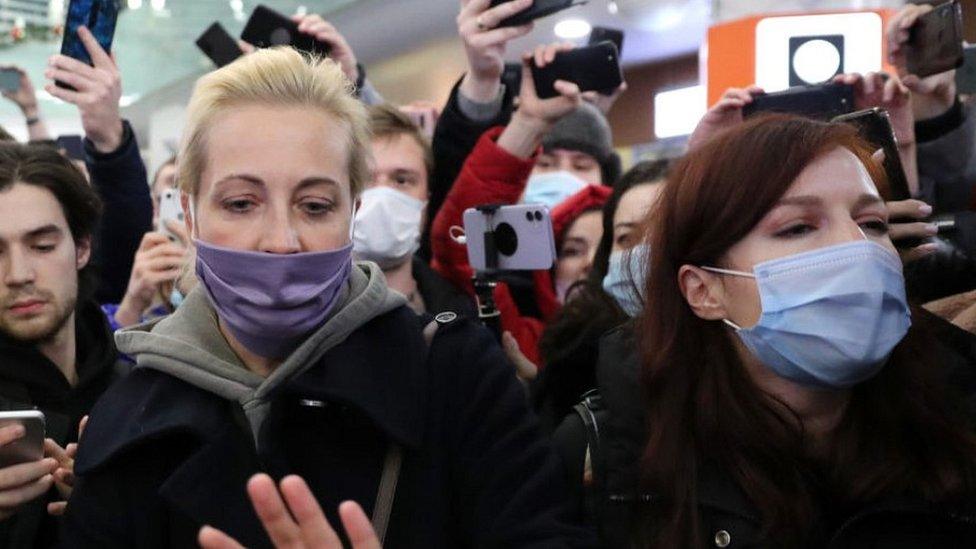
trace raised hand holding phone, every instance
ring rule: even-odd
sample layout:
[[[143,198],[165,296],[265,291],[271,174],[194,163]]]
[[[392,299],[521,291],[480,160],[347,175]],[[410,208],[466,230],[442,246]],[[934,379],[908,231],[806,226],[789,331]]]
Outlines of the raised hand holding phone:
[[[92,66],[63,54],[51,56],[45,76],[55,82],[64,82],[75,89],[69,90],[52,83],[45,86],[45,90],[53,96],[78,107],[85,134],[99,152],[106,154],[113,152],[121,146],[124,132],[119,103],[122,93],[121,75],[114,58],[101,47],[90,30],[83,26],[78,28],[77,33],[92,61]]]
[[[298,24],[298,32],[314,37],[317,41],[329,45],[329,57],[339,64],[347,78],[354,83],[359,80],[359,72],[357,59],[353,50],[343,35],[330,23],[317,14],[304,15],[294,15],[291,20]]]
[[[912,100],[915,119],[920,121],[937,117],[947,112],[955,103],[957,96],[954,70],[922,78],[910,72],[908,66],[908,57],[913,29],[920,18],[933,11],[933,6],[928,4],[909,4],[890,20],[886,32],[886,37],[889,62],[896,67],[905,85],[914,95]]]
[[[461,0],[461,9],[457,19],[458,33],[462,40],[467,58],[469,70],[465,75],[460,88],[465,97],[477,102],[488,103],[496,99],[501,85],[501,76],[504,71],[504,59],[508,42],[529,33],[534,28],[531,23],[519,26],[497,28],[499,22],[532,6],[532,0],[514,0],[492,7],[490,0]]]
[[[726,90],[721,99],[709,109],[699,122],[689,139],[688,145],[689,149],[694,149],[703,144],[716,134],[724,130],[742,123],[744,119],[743,110],[746,106],[752,104],[756,97],[763,94],[764,90],[756,85],[745,89],[733,88]]]

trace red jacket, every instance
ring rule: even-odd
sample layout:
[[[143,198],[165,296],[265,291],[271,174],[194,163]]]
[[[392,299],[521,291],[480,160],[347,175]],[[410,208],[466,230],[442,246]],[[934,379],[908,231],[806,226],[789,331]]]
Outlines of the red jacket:
[[[499,147],[495,142],[504,129],[499,127],[485,133],[465,162],[460,174],[435,218],[431,234],[434,269],[457,286],[474,296],[472,281],[474,272],[469,264],[466,247],[455,242],[450,235],[451,226],[463,227],[463,213],[466,209],[485,204],[516,204],[522,196],[535,162],[535,157],[527,160],[516,157]],[[518,343],[523,354],[535,364],[542,366],[538,346],[545,324],[560,310],[550,271],[534,271],[535,294],[543,319],[521,315],[507,285],[501,282],[495,290],[495,302],[499,311],[502,330],[510,332]],[[602,206],[611,193],[611,188],[602,186],[590,186],[558,206],[551,212],[558,250],[564,232],[578,216],[585,211]]]

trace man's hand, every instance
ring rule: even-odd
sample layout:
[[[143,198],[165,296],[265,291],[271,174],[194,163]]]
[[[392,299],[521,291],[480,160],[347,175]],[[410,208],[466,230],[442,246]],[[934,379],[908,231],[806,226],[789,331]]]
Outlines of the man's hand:
[[[746,89],[732,88],[728,89],[717,103],[709,109],[700,121],[689,139],[688,146],[690,150],[697,148],[722,131],[742,123],[744,119],[742,112],[745,106],[753,102],[755,96],[764,93],[763,89],[755,86]]]
[[[462,82],[460,90],[469,100],[482,103],[489,103],[496,98],[501,85],[500,78],[504,69],[504,59],[507,42],[528,34],[533,28],[532,24],[516,27],[495,28],[501,21],[526,9],[533,4],[533,0],[514,0],[489,9],[490,0],[461,0],[461,9],[456,21],[459,35],[464,43],[469,69]]]
[[[899,252],[904,264],[918,260],[938,250],[938,244],[927,241],[938,234],[938,228],[933,224],[924,222],[932,213],[932,207],[918,200],[914,200],[894,201],[886,203],[889,214],[889,237],[896,246],[905,241],[922,241],[922,244],[906,249],[899,247]]]
[[[498,146],[515,156],[528,159],[532,156],[542,138],[558,120],[573,112],[582,103],[582,95],[576,83],[558,80],[553,84],[560,96],[541,100],[536,93],[531,67],[533,63],[541,69],[552,63],[558,52],[573,50],[573,44],[563,43],[539,47],[533,52],[523,54],[523,82],[519,100],[519,107],[498,140]]]
[[[53,473],[58,465],[57,459],[45,458],[40,460],[11,466],[0,469],[0,520],[4,520],[17,513],[21,506],[42,496],[49,490],[54,481]],[[25,436],[26,432],[24,427],[18,423],[0,428],[0,448],[8,445]]]
[[[57,516],[63,515],[75,483],[74,468],[74,461],[77,455],[78,443],[70,443],[63,450],[53,439],[46,439],[44,445],[45,456],[57,459],[58,466],[53,475],[55,485],[64,500],[47,504],[47,509],[49,514]],[[80,441],[89,417],[84,415],[79,424],[78,433],[78,440]]]
[[[116,313],[115,320],[120,326],[130,326],[138,323],[144,311],[152,304],[162,285],[168,283],[174,283],[179,276],[186,254],[186,248],[182,245],[171,242],[168,236],[157,232],[151,232],[145,234],[136,255],[125,296]],[[176,222],[167,226],[177,234],[185,234]]]
[[[923,79],[908,73],[907,64],[907,50],[912,28],[920,17],[934,9],[930,4],[909,4],[889,21],[886,34],[889,62],[896,67],[906,87],[913,92],[913,107],[916,120],[927,120],[944,114],[955,104],[957,94],[954,70],[928,77]]]
[[[606,116],[608,115],[613,106],[623,93],[627,91],[628,87],[627,83],[623,82],[612,94],[607,95],[594,91],[583,92],[583,100],[594,105]]]
[[[511,333],[507,331],[503,333],[502,340],[503,349],[507,357],[515,368],[517,377],[523,382],[527,382],[535,379],[538,374],[538,367],[521,352],[518,342]]]
[[[342,549],[341,540],[328,522],[315,498],[304,481],[298,476],[287,476],[280,482],[280,493],[271,478],[263,474],[253,476],[246,487],[253,506],[275,548],[302,549]],[[347,535],[353,549],[380,549],[381,545],[367,517],[359,505],[353,502],[346,502],[339,506],[339,513]],[[209,526],[205,526],[199,531],[198,542],[203,549],[243,549],[241,545],[222,532]]]
[[[299,25],[298,30],[303,33],[312,36],[320,42],[328,44],[330,48],[329,57],[339,64],[347,78],[354,84],[358,81],[359,77],[358,63],[353,50],[344,37],[332,24],[324,20],[320,15],[312,14],[304,16],[296,15],[291,18]]]
[[[19,67],[7,65],[2,65],[0,69],[11,69],[17,71],[20,76],[20,86],[18,90],[13,92],[5,90],[2,93],[3,96],[16,104],[26,118],[30,118],[37,117],[39,113],[38,108],[38,104],[34,87],[29,77],[25,71]]]
[[[122,144],[124,133],[119,107],[119,102],[122,92],[120,75],[115,59],[105,52],[88,29],[84,27],[79,27],[78,34],[93,62],[94,67],[72,58],[61,54],[51,57],[45,76],[53,81],[61,81],[73,87],[78,91],[73,91],[59,87],[52,83],[44,88],[52,95],[78,107],[83,127],[87,137],[91,140],[98,152],[106,154],[116,151]]]

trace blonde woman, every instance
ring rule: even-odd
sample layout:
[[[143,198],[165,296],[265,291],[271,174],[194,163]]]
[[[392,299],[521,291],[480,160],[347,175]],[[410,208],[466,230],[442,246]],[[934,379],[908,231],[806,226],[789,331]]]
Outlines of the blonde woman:
[[[390,547],[425,547],[563,545],[576,540],[573,529],[560,522],[563,493],[558,466],[525,407],[524,392],[491,336],[478,326],[446,314],[434,323],[413,313],[400,294],[390,291],[375,263],[352,263],[350,237],[358,196],[368,178],[369,120],[338,65],[306,58],[291,49],[261,50],[201,79],[190,102],[178,169],[188,232],[196,244],[199,285],[172,316],[152,325],[121,332],[117,337],[121,351],[137,359],[137,369],[94,408],[75,464],[78,480],[65,519],[65,544],[80,547],[192,547],[203,524],[218,528],[248,547],[270,543],[244,488],[254,474],[302,476],[331,523],[337,525],[341,502],[356,501],[371,519],[378,538]]]

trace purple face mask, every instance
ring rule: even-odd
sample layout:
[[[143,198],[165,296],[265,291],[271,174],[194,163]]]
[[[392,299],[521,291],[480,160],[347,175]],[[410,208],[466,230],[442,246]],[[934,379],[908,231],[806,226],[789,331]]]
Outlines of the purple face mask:
[[[196,272],[218,316],[241,344],[257,355],[268,358],[284,358],[297,348],[312,332],[321,326],[339,299],[341,291],[351,273],[351,244],[333,251],[281,255],[237,250],[220,247],[196,240],[197,253]]]

